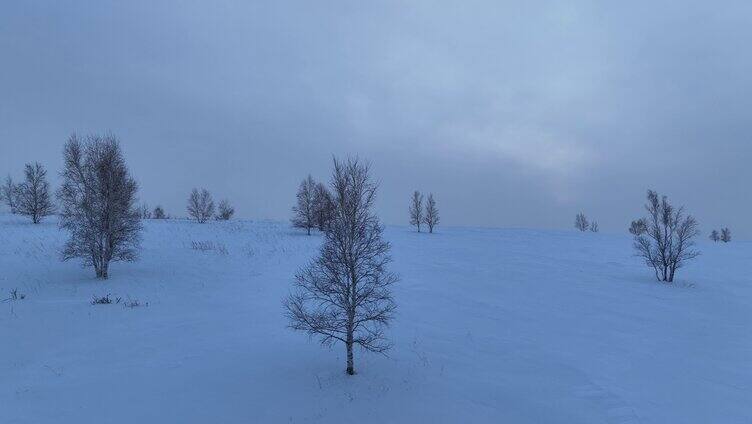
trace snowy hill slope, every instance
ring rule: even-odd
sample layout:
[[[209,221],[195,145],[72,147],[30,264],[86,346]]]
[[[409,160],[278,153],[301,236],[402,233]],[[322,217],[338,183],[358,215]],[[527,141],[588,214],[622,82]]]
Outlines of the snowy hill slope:
[[[440,228],[438,234],[417,234],[404,227],[388,227],[385,236],[393,245],[393,269],[402,276],[394,291],[399,310],[389,334],[395,345],[388,358],[356,352],[356,377],[344,375],[344,346],[328,349],[286,328],[281,306],[295,270],[315,254],[321,236],[306,236],[281,223],[235,221],[200,225],[185,221],[147,221],[140,262],[113,265],[109,282],[95,281],[92,270],[58,260],[65,237],[52,218],[37,227],[15,217],[0,214],[0,299],[16,288],[27,298],[0,303],[0,423],[104,423],[395,422],[636,423],[749,423],[752,418],[752,244],[738,241],[728,245],[700,242],[703,256],[679,274],[673,287],[657,283],[632,254],[630,238],[625,236],[551,231]],[[138,301],[149,306],[91,305],[92,296],[109,295]]]

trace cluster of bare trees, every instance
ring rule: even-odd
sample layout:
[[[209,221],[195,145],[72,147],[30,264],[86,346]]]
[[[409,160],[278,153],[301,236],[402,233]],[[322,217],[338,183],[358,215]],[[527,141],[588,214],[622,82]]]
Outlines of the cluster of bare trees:
[[[21,183],[15,184],[11,176],[7,176],[0,191],[0,198],[5,202],[12,213],[28,216],[34,224],[40,223],[44,217],[51,215],[55,212],[55,207],[53,203],[49,184],[47,180],[47,171],[39,162],[26,164],[24,170],[24,179]]]
[[[215,216],[215,204],[211,193],[205,188],[200,190],[195,187],[191,193],[188,200],[187,210],[190,217],[200,223],[205,223],[213,217],[217,220],[230,220],[236,212],[227,199],[220,201],[217,209],[217,213]]]
[[[116,137],[112,135],[101,136],[91,135],[82,140],[74,134],[68,140],[64,148],[64,168],[62,175],[63,183],[57,194],[61,205],[60,227],[68,231],[70,236],[63,249],[63,260],[81,258],[85,266],[93,266],[98,278],[105,279],[109,278],[109,264],[114,261],[135,261],[138,257],[142,228],[138,210],[135,204],[138,185],[130,175]]]
[[[727,243],[731,241],[731,230],[727,227],[721,229],[720,234],[716,229],[712,230],[709,236],[710,239],[715,242],[721,241]]]
[[[593,220],[594,221],[589,221],[585,214],[581,212],[576,215],[575,222],[575,228],[583,232],[588,231],[595,232],[599,232],[599,226],[597,222]]]
[[[434,228],[439,224],[440,220],[439,214],[433,194],[429,192],[424,209],[423,201],[424,197],[417,189],[412,195],[409,208],[410,222],[411,225],[416,227],[417,232],[421,232],[421,225],[423,224],[428,225],[429,233],[433,233]]]
[[[296,204],[292,207],[293,216],[291,220],[292,225],[296,228],[301,228],[306,230],[309,236],[312,229],[317,229],[322,232],[326,231],[330,223],[333,218],[335,207],[334,197],[324,183],[316,182],[309,174],[300,184],[296,196]]]
[[[396,275],[388,271],[390,244],[382,239],[383,228],[372,210],[376,195],[377,185],[371,181],[368,164],[352,159],[342,162],[335,159],[331,183],[333,208],[330,220],[324,230],[324,240],[317,258],[296,273],[294,291],[284,300],[284,306],[291,328],[319,338],[322,344],[328,345],[338,342],[345,344],[347,361],[346,372],[351,375],[355,373],[353,349],[356,345],[367,351],[385,353],[391,346],[385,336],[385,330],[393,316],[396,306],[389,288],[399,279]]]
[[[634,246],[638,257],[644,258],[645,263],[654,270],[656,277],[659,281],[673,282],[677,270],[684,266],[686,262],[697,257],[700,253],[694,249],[695,244],[694,239],[699,233],[697,221],[690,215],[685,214],[684,208],[671,205],[666,196],[660,197],[655,191],[649,190],[647,196],[648,201],[645,206],[648,216],[635,221],[633,221],[629,231],[634,235]]]

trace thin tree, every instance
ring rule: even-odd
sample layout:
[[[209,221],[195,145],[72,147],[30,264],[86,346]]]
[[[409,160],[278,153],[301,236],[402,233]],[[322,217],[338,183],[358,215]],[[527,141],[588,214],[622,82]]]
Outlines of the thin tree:
[[[429,229],[429,233],[433,233],[434,227],[439,224],[440,220],[439,213],[432,193],[429,193],[426,201],[425,212],[423,218],[423,222],[427,225]]]
[[[37,162],[33,164],[26,164],[24,172],[25,178],[24,182],[18,185],[16,189],[17,203],[16,207],[18,213],[30,217],[35,225],[40,223],[43,218],[54,213],[54,206],[51,200],[49,183],[46,178],[47,172],[41,164]]]
[[[581,231],[587,231],[589,227],[589,223],[584,213],[579,213],[576,215],[575,224],[575,228]]]
[[[647,230],[643,235],[635,236],[634,247],[638,256],[644,259],[645,263],[654,270],[656,277],[659,281],[673,282],[676,270],[682,267],[688,261],[697,257],[700,253],[693,248],[695,244],[694,239],[699,233],[697,221],[690,215],[685,215],[683,207],[676,208],[669,203],[666,196],[659,197],[656,192],[649,190],[647,196],[648,202],[645,207],[648,213],[646,220]]]
[[[297,273],[294,285],[295,289],[283,303],[290,322],[289,327],[319,338],[325,346],[341,341],[346,347],[347,359],[346,373],[350,375],[355,373],[353,348],[356,344],[366,351],[384,353],[392,346],[385,337],[385,330],[393,316],[395,305],[390,288],[398,279],[396,275],[388,271],[390,244],[382,239],[383,228],[372,210],[376,195],[377,185],[370,180],[369,166],[355,159],[340,162],[335,159],[332,180],[332,191],[336,207],[334,216],[324,235],[324,242],[320,249],[319,256]]]
[[[17,185],[13,181],[12,177],[8,175],[5,180],[0,191],[0,198],[5,201],[9,209],[12,214],[17,214],[17,196],[18,198]]]
[[[153,211],[152,215],[154,219],[165,219],[166,215],[164,209],[160,206],[156,206]]]
[[[306,229],[308,235],[312,234],[310,230],[316,227],[316,210],[315,199],[316,183],[309,174],[301,183],[296,195],[297,201],[296,205],[292,209],[293,213],[292,224],[295,228],[302,228]]]
[[[315,222],[319,231],[325,231],[331,221],[334,211],[334,202],[331,194],[325,184],[319,182],[316,185],[314,195],[314,206]]]
[[[410,224],[416,227],[419,234],[421,230],[421,225],[424,219],[423,212],[423,196],[420,192],[416,190],[412,196],[411,203],[409,208],[410,220]]]
[[[643,234],[647,231],[647,221],[643,218],[637,219],[639,220],[632,221],[628,232],[634,236],[639,236]]]
[[[81,258],[85,266],[93,266],[97,277],[103,279],[109,278],[109,264],[114,261],[137,261],[140,245],[142,225],[136,205],[138,185],[130,175],[117,139],[114,135],[101,136],[91,135],[82,141],[74,134],[67,142],[64,149],[64,170],[62,174],[63,184],[57,193],[63,210],[60,215],[60,227],[69,231],[70,237],[63,250],[63,260]]]
[[[199,223],[206,223],[214,214],[215,207],[213,199],[209,191],[205,188],[200,190],[194,188],[191,193],[188,200],[187,210],[190,217],[194,219]]]
[[[235,212],[234,208],[230,204],[228,200],[221,200],[218,207],[218,212],[216,218],[218,220],[230,220],[233,216]]]
[[[714,229],[715,230],[712,230],[709,236],[709,239],[714,242],[718,242],[720,240],[720,236],[718,231]]]
[[[721,230],[720,239],[722,242],[727,243],[731,241],[731,232],[729,228],[726,227]]]
[[[592,221],[590,224],[590,228],[589,226],[590,231],[595,233],[599,232],[599,226],[597,222],[596,221]]]

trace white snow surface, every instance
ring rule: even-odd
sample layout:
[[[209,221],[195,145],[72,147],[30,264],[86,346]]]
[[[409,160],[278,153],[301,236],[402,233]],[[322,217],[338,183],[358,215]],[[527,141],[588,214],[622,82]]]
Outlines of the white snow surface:
[[[388,357],[356,351],[356,376],[345,375],[345,346],[326,347],[287,327],[280,301],[290,291],[294,272],[316,254],[322,235],[307,236],[284,223],[236,221],[201,224],[181,220],[146,221],[141,261],[113,264],[108,282],[95,280],[93,270],[58,258],[67,234],[57,229],[54,217],[36,225],[6,214],[0,215],[0,299],[16,288],[27,298],[0,303],[0,423],[662,423],[752,423],[752,243],[734,241],[727,245],[699,241],[703,256],[679,273],[674,285],[660,284],[632,253],[629,235],[507,229],[438,228],[437,234],[419,234],[406,227],[386,227],[385,236],[393,245],[393,268],[402,278],[393,290],[399,311],[388,333],[394,345]],[[124,299],[120,304],[91,305],[91,298],[108,294]],[[212,242],[216,250],[194,250],[191,242]],[[131,309],[121,304],[129,299],[149,304]]]

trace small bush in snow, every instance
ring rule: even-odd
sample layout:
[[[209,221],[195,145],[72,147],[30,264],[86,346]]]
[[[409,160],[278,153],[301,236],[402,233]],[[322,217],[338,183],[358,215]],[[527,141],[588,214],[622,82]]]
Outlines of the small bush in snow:
[[[123,304],[125,308],[134,308],[144,306],[149,306],[148,302],[144,303],[142,303],[137,299],[131,299],[130,297]]]
[[[709,236],[709,239],[714,242],[718,242],[720,240],[720,236],[718,231],[714,229],[715,230],[712,230]]]
[[[209,241],[192,241],[192,249],[194,250],[203,251],[207,251],[214,250],[215,246],[213,242]]]
[[[110,294],[106,294],[108,295],[96,297],[98,296],[93,296],[91,302],[92,305],[108,304],[112,304],[113,300],[110,296]],[[121,300],[121,298],[116,298],[114,303],[119,303]]]
[[[211,251],[215,251],[223,255],[227,255],[228,251],[225,245],[221,243],[217,243],[210,241],[192,241],[192,249],[203,252]]]

